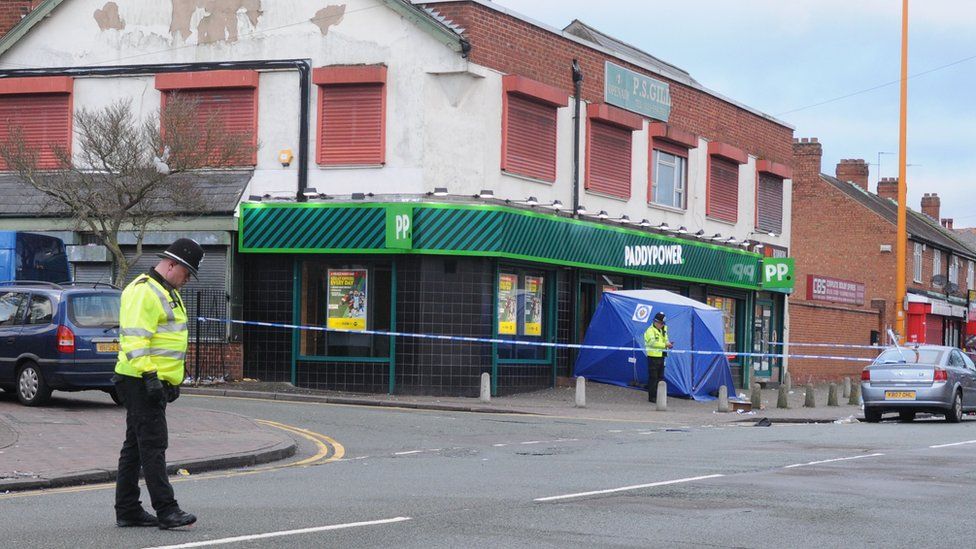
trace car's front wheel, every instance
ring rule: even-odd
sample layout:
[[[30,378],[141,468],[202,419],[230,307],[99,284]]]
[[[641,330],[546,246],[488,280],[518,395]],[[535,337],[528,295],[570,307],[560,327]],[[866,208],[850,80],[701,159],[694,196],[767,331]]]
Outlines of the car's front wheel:
[[[17,396],[21,403],[28,406],[38,406],[44,404],[49,400],[51,393],[51,389],[44,380],[43,375],[37,365],[32,362],[28,362],[23,365],[19,371],[18,375]]]
[[[875,423],[880,422],[882,416],[882,412],[875,408],[865,406],[864,410],[865,420],[870,423]]]
[[[945,415],[946,421],[952,423],[959,423],[962,419],[963,414],[961,393],[957,390],[954,394],[952,403],[950,408]]]

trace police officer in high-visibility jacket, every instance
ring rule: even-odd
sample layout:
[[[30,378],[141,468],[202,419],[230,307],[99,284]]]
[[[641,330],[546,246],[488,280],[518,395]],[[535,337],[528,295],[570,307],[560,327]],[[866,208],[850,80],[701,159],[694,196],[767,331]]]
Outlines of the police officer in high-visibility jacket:
[[[666,317],[663,312],[658,312],[653,319],[652,325],[644,332],[645,351],[647,358],[648,382],[647,386],[649,402],[656,402],[656,394],[658,382],[664,379],[665,350],[674,347],[669,340],[667,327],[665,323]]]
[[[148,273],[140,275],[124,289],[121,299],[120,326],[120,350],[114,378],[117,393],[126,409],[126,437],[120,453],[115,506],[118,527],[155,526],[165,529],[187,526],[196,522],[196,517],[180,509],[167,476],[165,452],[168,446],[168,433],[165,412],[167,403],[176,400],[185,374],[185,359],[188,343],[187,312],[178,290],[187,283],[191,275],[196,276],[204,254],[202,247],[192,239],[180,238],[158,256],[162,259]],[[142,506],[138,481],[141,467],[156,516],[147,512]]]

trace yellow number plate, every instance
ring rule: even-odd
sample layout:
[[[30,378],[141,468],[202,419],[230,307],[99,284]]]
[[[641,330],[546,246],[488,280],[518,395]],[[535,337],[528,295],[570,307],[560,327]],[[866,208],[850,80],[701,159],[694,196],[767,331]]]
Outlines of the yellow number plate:
[[[915,400],[916,396],[916,391],[885,391],[885,400]]]
[[[96,351],[100,353],[115,353],[119,352],[119,344],[115,342],[111,342],[107,343],[96,343]]]

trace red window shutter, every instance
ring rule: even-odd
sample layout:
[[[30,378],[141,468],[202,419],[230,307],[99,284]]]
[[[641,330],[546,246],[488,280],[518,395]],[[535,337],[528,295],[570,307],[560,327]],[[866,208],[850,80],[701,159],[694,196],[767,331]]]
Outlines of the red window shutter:
[[[70,94],[57,93],[48,94],[0,95],[0,140],[6,141],[9,137],[11,128],[19,128],[27,145],[32,149],[38,151],[38,167],[42,169],[52,169],[60,167],[60,163],[55,152],[59,148],[70,152],[71,138]],[[0,169],[8,170],[6,163],[0,157]]]
[[[778,234],[782,232],[783,210],[783,179],[766,173],[760,173],[757,200],[757,229],[766,232],[773,232]]]
[[[631,193],[631,146],[632,131],[613,125],[591,120],[590,129],[586,189],[622,198],[629,198]]]
[[[716,219],[732,222],[736,222],[738,205],[738,178],[739,166],[734,162],[715,156],[710,156],[710,178],[708,186],[708,208],[707,215]]]
[[[257,128],[256,111],[256,93],[254,88],[206,88],[202,89],[178,90],[172,91],[187,100],[196,102],[196,116],[201,123],[212,121],[216,122],[224,133],[240,135],[243,145],[255,148],[244,152],[240,158],[230,161],[227,165],[239,166],[256,164],[256,139]]]
[[[328,165],[370,165],[383,164],[385,160],[384,141],[384,101],[385,85],[372,83],[368,84],[334,85],[320,86],[320,121],[318,160],[319,164]]]
[[[557,137],[556,124],[557,108],[509,93],[507,100],[508,105],[505,159],[504,171],[552,182],[556,180],[556,147]]]

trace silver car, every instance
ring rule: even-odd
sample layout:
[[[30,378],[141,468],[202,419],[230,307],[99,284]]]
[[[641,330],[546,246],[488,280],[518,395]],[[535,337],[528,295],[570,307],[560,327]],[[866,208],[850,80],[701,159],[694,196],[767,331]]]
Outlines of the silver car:
[[[965,354],[955,347],[927,345],[895,347],[885,349],[876,360],[861,372],[861,385],[865,419],[869,422],[879,422],[883,414],[897,412],[902,421],[912,421],[917,412],[927,412],[944,415],[947,422],[960,422],[965,411],[976,411],[976,364]]]

